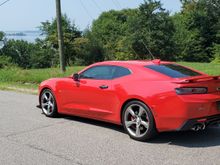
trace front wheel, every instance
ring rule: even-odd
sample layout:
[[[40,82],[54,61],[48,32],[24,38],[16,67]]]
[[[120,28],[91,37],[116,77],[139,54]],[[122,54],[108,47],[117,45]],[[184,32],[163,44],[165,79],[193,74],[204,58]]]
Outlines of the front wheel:
[[[56,117],[57,115],[57,106],[55,97],[52,92],[51,90],[47,89],[45,89],[42,93],[40,97],[40,103],[42,111],[47,117]]]
[[[151,139],[154,135],[155,137],[156,131],[155,124],[153,116],[149,108],[143,103],[139,101],[131,101],[124,107],[122,117],[122,121],[124,128],[131,138],[140,141],[145,141]]]

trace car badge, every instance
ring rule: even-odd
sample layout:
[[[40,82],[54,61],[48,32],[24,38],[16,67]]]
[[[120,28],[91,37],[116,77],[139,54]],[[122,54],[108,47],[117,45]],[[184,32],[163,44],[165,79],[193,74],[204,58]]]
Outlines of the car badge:
[[[220,87],[216,88],[218,90],[216,91],[220,91]]]

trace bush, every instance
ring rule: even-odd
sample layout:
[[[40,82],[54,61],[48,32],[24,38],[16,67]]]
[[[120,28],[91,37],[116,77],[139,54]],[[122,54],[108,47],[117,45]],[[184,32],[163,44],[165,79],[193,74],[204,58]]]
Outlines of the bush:
[[[213,54],[214,52],[215,59],[211,62],[214,63],[219,63],[220,65],[220,44],[215,44]]]
[[[6,56],[0,56],[0,66],[1,70],[3,68],[14,66],[13,65],[11,61],[11,58]]]
[[[2,51],[3,55],[7,56],[7,57],[11,58],[12,63],[17,65],[18,66],[22,68],[30,68],[30,57],[31,53],[34,48],[34,44],[30,43],[26,42],[28,41],[18,40],[9,40],[3,48]]]

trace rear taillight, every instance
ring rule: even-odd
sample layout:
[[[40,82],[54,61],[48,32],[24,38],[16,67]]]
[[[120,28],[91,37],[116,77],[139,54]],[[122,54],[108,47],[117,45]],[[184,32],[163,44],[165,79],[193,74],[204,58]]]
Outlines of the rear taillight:
[[[179,95],[183,95],[196,94],[206,94],[208,91],[208,89],[204,87],[184,87],[182,88],[177,88],[175,89],[177,94]]]

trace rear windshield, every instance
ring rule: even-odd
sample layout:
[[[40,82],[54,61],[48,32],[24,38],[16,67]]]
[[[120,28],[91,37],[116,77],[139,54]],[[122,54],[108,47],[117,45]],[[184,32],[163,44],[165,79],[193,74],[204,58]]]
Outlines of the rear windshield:
[[[151,65],[145,66],[145,67],[153,70],[168,76],[174,78],[182,78],[186,77],[197,76],[201,75],[201,74],[190,69],[183,67],[179,65],[173,64],[164,64],[160,65]]]

